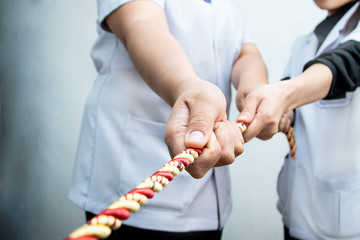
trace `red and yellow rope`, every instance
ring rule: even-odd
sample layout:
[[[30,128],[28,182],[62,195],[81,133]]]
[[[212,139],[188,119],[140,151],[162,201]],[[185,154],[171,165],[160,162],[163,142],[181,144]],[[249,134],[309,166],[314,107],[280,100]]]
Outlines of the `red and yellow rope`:
[[[291,158],[295,159],[296,157],[296,148],[297,150],[295,139],[295,135],[294,131],[292,127],[291,126],[287,132],[286,131],[286,136],[289,144],[290,150],[290,154]]]
[[[201,153],[201,149],[196,149],[188,148],[176,156],[170,161],[164,165],[156,172],[133,189],[113,203],[107,208],[91,219],[85,224],[71,233],[65,240],[91,240],[106,239],[111,234],[112,230],[118,230],[121,226],[121,221],[128,219],[130,216],[131,212],[137,212],[140,208],[141,205],[145,205],[150,198],[154,197],[155,192],[160,192],[169,182],[189,165],[195,161]],[[294,135],[292,128],[288,131],[287,136],[291,151],[291,156],[296,157],[296,149]],[[237,123],[242,133],[247,129],[247,126],[243,123]]]

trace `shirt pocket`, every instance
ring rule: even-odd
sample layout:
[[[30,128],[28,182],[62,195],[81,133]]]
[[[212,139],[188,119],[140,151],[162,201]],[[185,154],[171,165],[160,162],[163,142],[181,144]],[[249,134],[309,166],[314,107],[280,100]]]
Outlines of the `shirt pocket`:
[[[314,222],[318,230],[326,234],[330,237],[348,238],[346,237],[360,236],[360,176],[337,181],[328,181],[316,178],[314,178],[314,187],[311,192],[312,204],[311,214],[315,217]]]
[[[166,124],[147,120],[131,116],[127,116],[124,131],[124,149],[121,161],[120,178],[120,189],[122,195],[135,187],[158,170],[171,159],[171,158],[164,140]],[[192,188],[190,183],[191,179],[190,175],[186,172],[182,172],[169,183],[170,187],[166,187],[147,203],[146,207],[161,208],[180,210],[189,205],[192,198]]]
[[[286,212],[288,211],[289,207],[289,197],[293,188],[293,181],[291,176],[293,176],[295,168],[291,165],[293,161],[295,164],[295,160],[290,159],[289,154],[285,157],[285,161],[281,169],[277,179],[277,191],[279,198],[277,203],[277,207],[280,212],[283,216],[287,216]]]
[[[325,99],[317,101],[317,105],[322,108],[329,108],[344,107],[348,106],[350,103],[352,98],[353,92],[346,92],[345,96],[344,98],[332,99],[325,100],[327,99]]]

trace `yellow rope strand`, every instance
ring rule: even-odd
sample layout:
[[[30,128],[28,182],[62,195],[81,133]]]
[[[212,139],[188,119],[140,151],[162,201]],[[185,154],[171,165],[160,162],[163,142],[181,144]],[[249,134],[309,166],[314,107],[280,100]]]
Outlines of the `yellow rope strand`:
[[[145,205],[147,203],[148,199],[153,197],[155,192],[160,192],[163,187],[167,186],[169,182],[189,165],[195,161],[201,153],[201,150],[197,149],[188,148],[176,156],[170,161],[164,165],[156,172],[153,175],[146,179],[136,187],[113,203],[106,209],[91,219],[85,224],[71,233],[65,240],[91,240],[106,239],[111,233],[111,231],[120,228],[122,220],[126,220],[130,216],[130,212],[137,212],[140,208],[141,205]],[[296,149],[294,132],[291,127],[286,134],[291,151],[291,157],[296,158]],[[247,125],[241,122],[237,124],[242,132],[246,131]]]

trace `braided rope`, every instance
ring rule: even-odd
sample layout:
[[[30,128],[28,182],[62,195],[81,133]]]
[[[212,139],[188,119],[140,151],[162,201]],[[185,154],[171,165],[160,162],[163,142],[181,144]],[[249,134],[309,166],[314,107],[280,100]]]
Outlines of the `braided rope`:
[[[118,230],[121,226],[121,221],[129,218],[131,213],[139,210],[141,205],[145,205],[150,198],[154,197],[155,192],[160,192],[163,187],[167,186],[169,182],[189,165],[195,161],[201,153],[200,149],[187,148],[187,149],[177,155],[170,161],[164,165],[156,172],[130,191],[113,203],[106,209],[91,219],[85,224],[74,231],[66,238],[63,240],[91,240],[106,239],[111,234],[112,230]],[[296,156],[296,149],[294,137],[294,133],[291,129],[287,135],[288,140],[291,147],[291,153],[294,149],[295,153],[290,156]],[[238,126],[242,132],[246,131],[247,125],[243,123],[238,123]]]
[[[297,150],[295,139],[295,135],[294,131],[292,127],[290,127],[286,133],[286,136],[289,144],[290,150],[290,152],[291,158],[295,159],[296,157],[296,148]]]

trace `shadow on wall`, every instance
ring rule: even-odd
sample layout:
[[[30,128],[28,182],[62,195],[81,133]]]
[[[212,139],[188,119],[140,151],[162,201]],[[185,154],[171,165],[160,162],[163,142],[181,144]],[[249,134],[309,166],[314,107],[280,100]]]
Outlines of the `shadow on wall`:
[[[4,1],[0,10],[0,27],[2,35],[0,39],[0,79],[1,127],[0,150],[0,210],[1,216],[0,233],[3,239],[60,239],[68,234],[74,227],[84,223],[83,213],[66,198],[70,183],[83,106],[86,96],[95,77],[95,72],[89,54],[92,45],[96,36],[95,28],[96,12],[95,2],[83,0],[73,1],[25,1],[15,0],[13,1]]]

